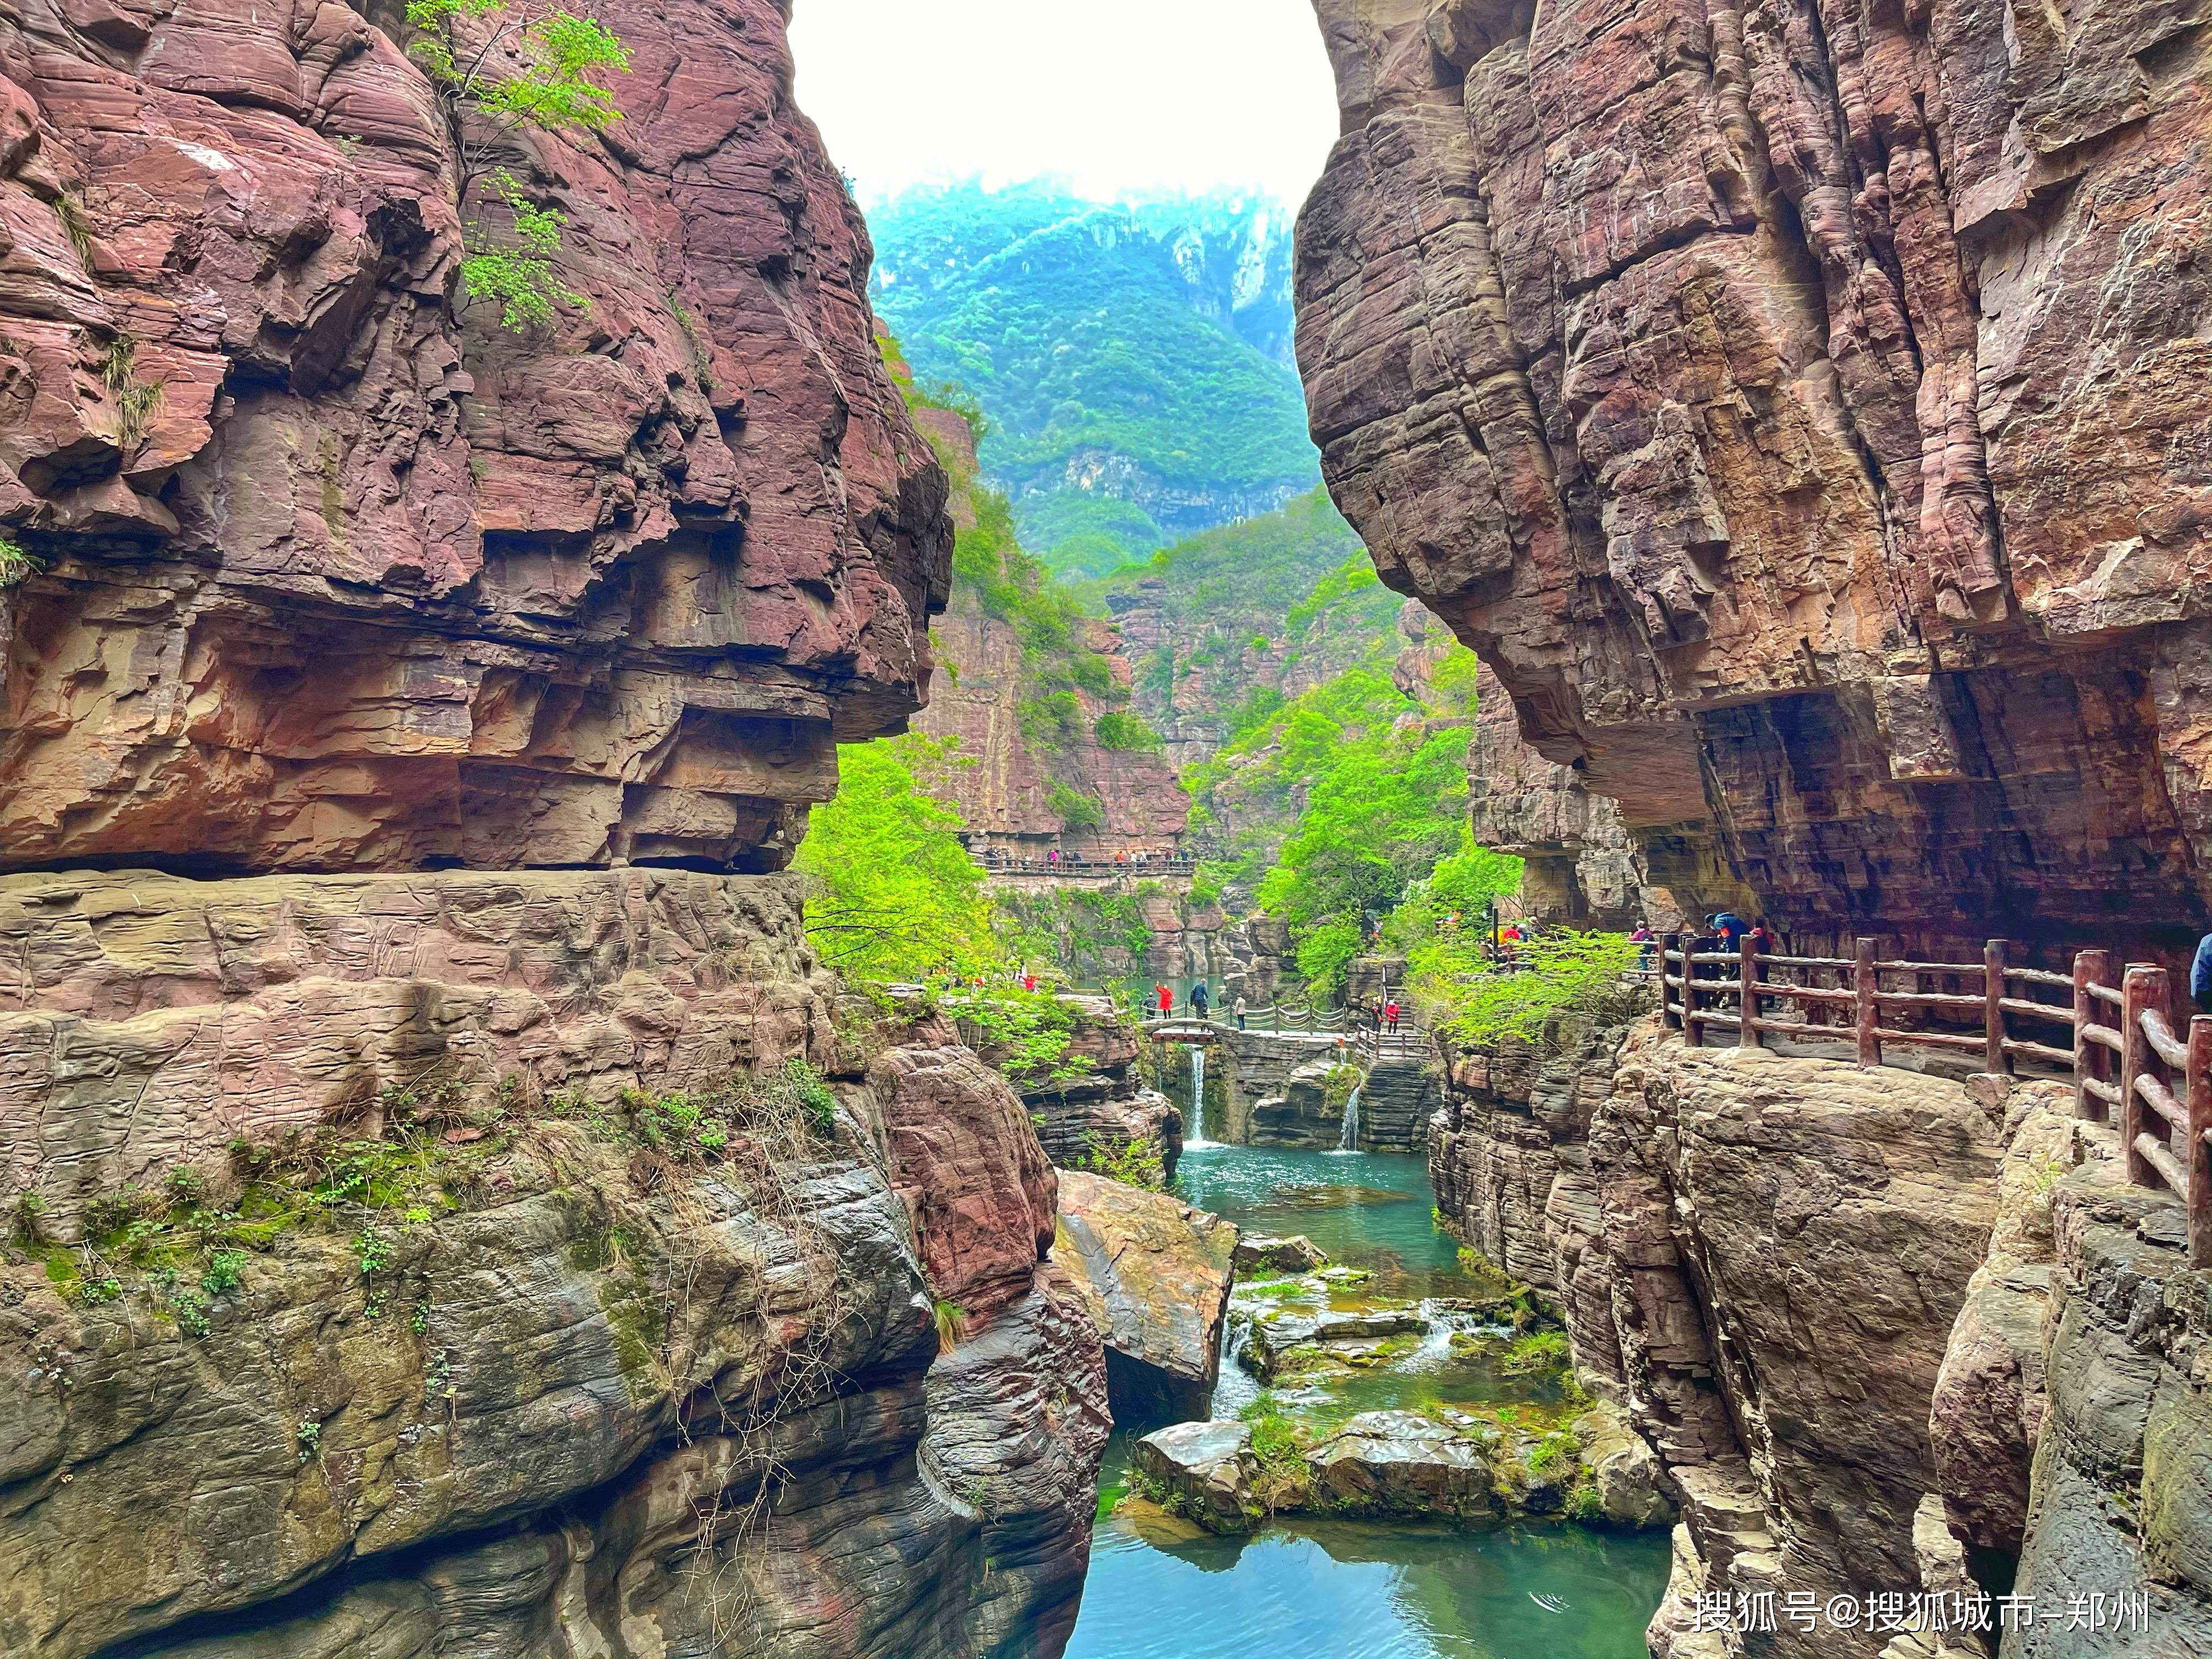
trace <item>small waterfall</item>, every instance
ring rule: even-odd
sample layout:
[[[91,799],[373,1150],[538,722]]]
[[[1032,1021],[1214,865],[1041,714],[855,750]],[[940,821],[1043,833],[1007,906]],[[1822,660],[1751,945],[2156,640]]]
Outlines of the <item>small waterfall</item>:
[[[1358,1104],[1364,1079],[1358,1084],[1355,1085],[1346,1102],[1339,1151],[1347,1152],[1358,1152],[1359,1131]]]
[[[1203,1046],[1194,1043],[1188,1046],[1191,1057],[1191,1118],[1185,1140],[1186,1146],[1201,1146],[1207,1144],[1205,1138],[1205,1060]]]

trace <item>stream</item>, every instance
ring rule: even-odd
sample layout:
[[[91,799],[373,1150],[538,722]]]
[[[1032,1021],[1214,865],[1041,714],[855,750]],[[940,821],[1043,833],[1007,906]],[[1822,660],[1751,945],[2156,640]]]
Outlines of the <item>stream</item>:
[[[1663,1595],[1669,1566],[1668,1536],[1546,1524],[1464,1531],[1437,1526],[1291,1517],[1244,1540],[1169,1532],[1112,1506],[1121,1492],[1127,1448],[1118,1433],[1108,1453],[1089,1577],[1067,1659],[1644,1659],[1644,1630]],[[1369,1270],[1363,1294],[1422,1300],[1464,1297],[1485,1284],[1460,1262],[1455,1242],[1433,1224],[1425,1162],[1415,1156],[1207,1146],[1187,1151],[1175,1184],[1179,1194],[1261,1235],[1304,1234],[1340,1264]],[[1557,1381],[1512,1376],[1437,1340],[1356,1376],[1332,1378],[1277,1397],[1320,1428],[1367,1409],[1512,1401],[1542,1407]],[[1232,1358],[1224,1358],[1213,1415],[1233,1418],[1261,1386]]]

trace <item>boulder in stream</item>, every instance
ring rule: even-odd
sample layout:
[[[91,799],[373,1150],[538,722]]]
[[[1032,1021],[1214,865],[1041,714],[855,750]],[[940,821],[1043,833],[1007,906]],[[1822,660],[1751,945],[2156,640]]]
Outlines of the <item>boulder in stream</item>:
[[[1366,1516],[1432,1516],[1464,1521],[1502,1520],[1505,1510],[1494,1487],[1488,1449],[1475,1431],[1450,1426],[1408,1411],[1381,1411],[1356,1415],[1311,1450],[1306,1458],[1313,1476],[1313,1504],[1317,1509]]]
[[[1394,1338],[1425,1334],[1429,1322],[1417,1309],[1407,1307],[1337,1311],[1302,1312],[1287,1309],[1253,1317],[1243,1357],[1248,1369],[1266,1382],[1300,1367],[1291,1357],[1299,1350],[1314,1350],[1304,1358],[1351,1358],[1353,1345],[1369,1345]]]
[[[1066,1170],[1060,1172],[1056,1259],[1070,1269],[1106,1345],[1109,1396],[1116,1420],[1125,1425],[1176,1421],[1206,1416],[1218,1376],[1222,1332],[1231,1287],[1239,1229],[1168,1194],[1134,1187],[1085,1171]]]
[[[1217,1534],[1248,1533],[1256,1526],[1265,1512],[1254,1491],[1258,1471],[1249,1427],[1240,1421],[1208,1420],[1182,1423],[1150,1434],[1135,1443],[1132,1455],[1134,1490],[1170,1512]]]
[[[1248,1273],[1267,1272],[1279,1274],[1301,1274],[1328,1265],[1330,1258],[1305,1235],[1278,1237],[1255,1235],[1243,1237],[1237,1246],[1234,1264],[1238,1270]]]

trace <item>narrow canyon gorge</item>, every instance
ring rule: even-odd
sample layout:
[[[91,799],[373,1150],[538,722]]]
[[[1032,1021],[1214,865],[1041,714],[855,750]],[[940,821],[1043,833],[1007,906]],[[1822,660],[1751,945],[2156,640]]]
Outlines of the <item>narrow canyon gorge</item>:
[[[794,94],[803,0],[40,0],[0,15],[0,1659],[1294,1659],[1493,1653],[1652,1659],[2198,1659],[2212,1648],[2212,1029],[2189,1035],[2190,964],[2212,908],[2212,14],[2200,0],[1311,0],[1281,21],[1334,71],[1338,135],[1296,229],[1266,199],[1071,206],[1040,185],[1012,232],[980,184],[868,211]],[[1765,931],[1710,981],[1629,931],[1693,932],[1718,913]],[[1759,951],[1829,1005],[1760,1042]],[[1178,449],[1176,352],[1202,364],[1221,455]],[[1582,964],[1582,988],[1485,1024],[1482,998]],[[882,914],[842,910],[824,845],[866,866]],[[881,790],[857,840],[823,834],[861,776]],[[927,357],[1034,416],[1021,432]]]

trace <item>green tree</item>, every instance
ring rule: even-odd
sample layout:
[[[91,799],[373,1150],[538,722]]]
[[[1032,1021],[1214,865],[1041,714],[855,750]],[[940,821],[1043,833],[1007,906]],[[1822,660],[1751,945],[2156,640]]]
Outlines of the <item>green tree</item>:
[[[1000,959],[990,904],[979,872],[960,839],[963,823],[957,812],[927,793],[926,784],[957,762],[952,742],[910,735],[842,748],[839,792],[831,801],[814,806],[793,866],[810,884],[805,911],[809,939],[824,962],[856,979],[913,980],[945,970],[971,977]]]
[[[1618,933],[1565,932],[1542,934],[1520,947],[1527,972],[1495,973],[1482,953],[1483,931],[1479,927],[1436,937],[1414,948],[1407,963],[1415,1000],[1428,1023],[1471,1048],[1492,1047],[1509,1035],[1533,1040],[1553,1016],[1571,1010],[1605,1018],[1629,1018],[1650,1006],[1650,992],[1621,978],[1634,964],[1643,948]]]
[[[502,325],[519,331],[551,321],[556,304],[580,307],[587,302],[553,274],[565,217],[557,210],[534,206],[510,172],[489,160],[521,128],[605,130],[621,117],[610,92],[594,76],[629,70],[629,52],[615,33],[598,20],[523,0],[408,0],[405,16],[418,35],[408,48],[438,90],[453,137],[458,164],[458,198],[465,214],[472,192],[506,205],[513,218],[514,245],[503,245],[473,219],[465,224],[462,281],[469,297],[500,304]]]

